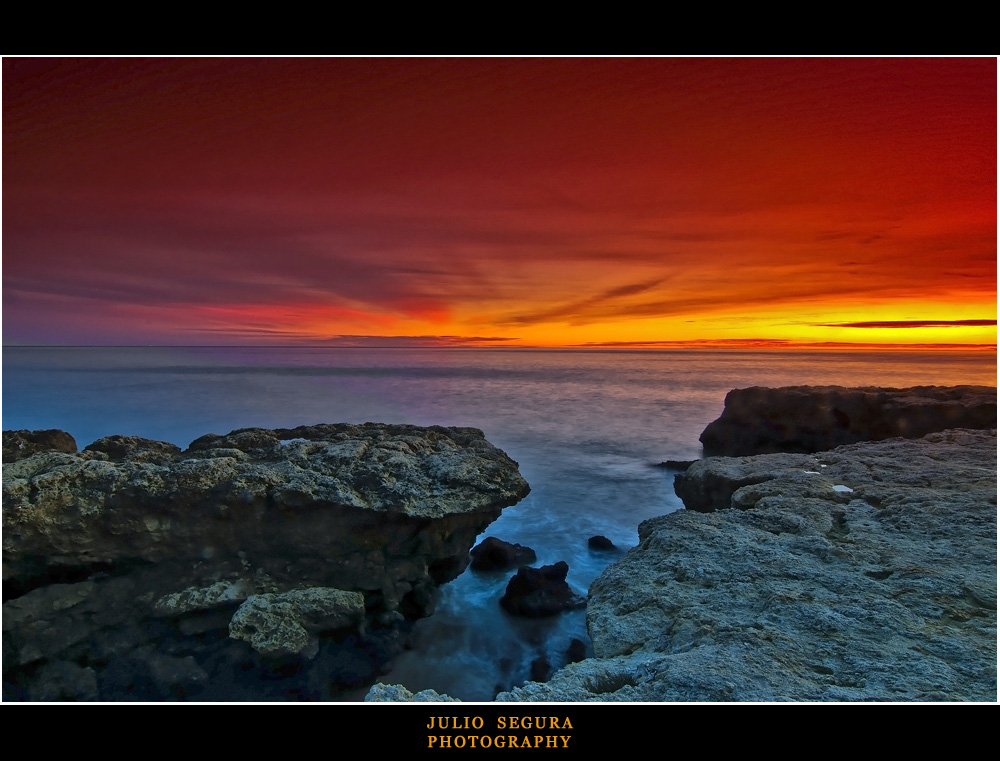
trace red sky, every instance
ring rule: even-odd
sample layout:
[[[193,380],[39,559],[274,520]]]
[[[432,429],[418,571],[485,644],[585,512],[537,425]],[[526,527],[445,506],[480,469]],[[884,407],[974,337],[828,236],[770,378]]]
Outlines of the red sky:
[[[491,345],[648,345],[676,341],[996,343],[997,59],[854,59],[3,59],[3,340],[5,344],[483,343]]]

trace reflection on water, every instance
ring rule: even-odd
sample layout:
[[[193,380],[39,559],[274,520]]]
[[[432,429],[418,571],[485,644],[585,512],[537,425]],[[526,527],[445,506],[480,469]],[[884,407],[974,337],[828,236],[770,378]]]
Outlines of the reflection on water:
[[[699,434],[721,411],[727,390],[754,385],[996,385],[996,354],[981,352],[862,352],[558,351],[491,349],[293,349],[213,348],[3,348],[3,428],[62,428],[75,436],[81,447],[102,436],[118,433],[167,440],[184,447],[197,436],[253,426],[285,427],[322,422],[385,422],[478,427],[518,462],[533,491],[524,501],[504,512],[485,534],[534,547],[540,565],[565,560],[570,564],[569,583],[581,594],[612,559],[636,543],[638,522],[681,507],[672,490],[673,473],[655,466],[663,460],[691,460],[700,456]],[[443,589],[436,614],[416,625],[413,650],[402,657],[383,680],[402,683],[414,690],[431,688],[468,700],[489,700],[497,690],[525,681],[532,660],[543,657],[558,668],[572,638],[586,639],[585,612],[578,611],[542,621],[521,621],[503,612],[497,603],[510,575],[466,573]],[[620,548],[617,555],[588,550],[588,537],[605,534]]]

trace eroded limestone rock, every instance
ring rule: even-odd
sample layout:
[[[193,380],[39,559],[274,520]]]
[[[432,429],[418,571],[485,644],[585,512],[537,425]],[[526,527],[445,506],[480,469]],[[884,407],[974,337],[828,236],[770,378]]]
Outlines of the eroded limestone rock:
[[[513,460],[487,442],[479,430],[366,424],[313,426],[290,430],[247,429],[225,436],[202,437],[183,453],[170,445],[124,437],[103,438],[80,453],[42,452],[4,467],[3,580],[28,584],[46,568],[87,568],[131,562],[160,563],[185,558],[191,562],[218,563],[225,559],[249,563],[287,587],[307,584],[380,592],[387,608],[395,609],[412,590],[448,581],[465,567],[469,544],[482,529],[529,491]]]
[[[340,669],[352,684],[402,645],[397,628],[433,610],[436,588],[464,570],[474,538],[529,490],[515,463],[474,429],[372,424],[328,424],[288,429],[247,429],[199,438],[186,452],[171,444],[124,436],[104,437],[78,453],[57,436],[53,446],[4,465],[3,490],[4,653],[5,683],[15,697],[90,693],[90,673],[65,665],[44,669],[45,664],[95,664],[99,699],[187,699],[223,683],[211,668],[246,672],[258,654],[292,656],[302,653],[323,663],[323,677],[299,680],[309,696],[326,696]],[[334,631],[338,653],[315,653],[317,637],[327,642]],[[44,687],[33,674],[58,674],[65,684]],[[33,439],[20,431],[9,443]],[[274,699],[263,692],[248,699]]]
[[[687,476],[727,482],[730,504],[743,509],[683,510],[641,523],[638,546],[607,569],[590,587],[587,620],[596,658],[565,666],[545,684],[531,683],[498,696],[497,700],[572,701],[996,701],[996,596],[997,440],[995,431],[951,430],[920,438],[861,443],[814,455],[766,455],[699,462],[705,472]]]
[[[4,463],[13,462],[40,452],[49,451],[58,451],[72,453],[77,452],[77,445],[75,440],[71,435],[64,431],[56,429],[30,431],[26,430],[17,430],[3,431],[3,448],[2,459]]]
[[[278,594],[251,595],[238,608],[229,625],[230,637],[249,642],[256,651],[265,655],[289,655],[301,653],[309,643],[309,633],[363,626],[365,615],[364,597],[360,593],[328,588],[309,588]]]

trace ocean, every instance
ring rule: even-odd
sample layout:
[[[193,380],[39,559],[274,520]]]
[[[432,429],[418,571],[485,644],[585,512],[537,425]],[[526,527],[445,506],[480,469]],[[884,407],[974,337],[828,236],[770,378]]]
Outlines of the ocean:
[[[676,471],[658,465],[665,460],[693,460],[702,454],[697,436],[722,411],[725,394],[733,388],[761,385],[997,385],[996,352],[938,351],[883,351],[601,350],[176,347],[7,347],[3,348],[2,419],[3,429],[63,429],[75,436],[80,448],[105,435],[126,434],[168,441],[184,447],[200,435],[254,426],[273,428],[325,422],[382,422],[477,427],[516,460],[532,489],[530,496],[506,511],[481,537],[492,536],[533,547],[540,565],[565,560],[570,566],[568,581],[582,595],[604,567],[637,543],[636,526],[644,519],[683,508],[671,486]],[[413,691],[429,688],[469,701],[483,701],[528,679],[532,661],[544,658],[554,669],[564,664],[571,639],[588,641],[583,610],[532,622],[509,616],[497,604],[511,574],[466,572],[442,589],[436,612],[415,626],[412,646],[380,681],[402,684]],[[618,549],[601,553],[587,548],[589,536],[608,536]],[[365,689],[344,698],[361,700]]]

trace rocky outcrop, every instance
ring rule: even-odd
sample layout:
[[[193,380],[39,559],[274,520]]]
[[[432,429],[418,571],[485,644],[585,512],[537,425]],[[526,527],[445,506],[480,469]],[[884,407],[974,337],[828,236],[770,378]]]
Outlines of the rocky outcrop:
[[[639,545],[602,574],[590,588],[587,619],[595,657],[562,668],[545,684],[531,683],[496,697],[507,701],[996,701],[996,648],[997,442],[995,430],[949,430],[919,438],[860,443],[813,455],[764,455],[733,460],[719,458],[694,465],[685,477],[711,484],[716,507],[737,507],[707,513],[686,509],[641,523]]]
[[[77,451],[77,444],[74,438],[66,432],[56,429],[30,431],[26,430],[17,430],[3,431],[3,446],[2,459],[4,463],[14,462],[40,452],[51,451],[58,451],[72,453]]]
[[[300,671],[304,659],[322,661],[328,675],[295,687],[317,697],[328,696],[338,673],[374,673],[387,650],[399,646],[397,627],[432,611],[436,587],[459,575],[477,534],[529,491],[513,460],[489,443],[478,429],[379,425],[328,424],[279,430],[247,429],[199,438],[185,451],[167,443],[122,436],[103,438],[81,452],[42,450],[3,466],[3,541],[5,698],[45,699],[55,694],[100,699],[208,699],[206,682],[216,682],[214,668],[252,664],[289,673]],[[66,674],[66,686],[36,684],[35,673]],[[333,640],[345,646],[334,655],[322,649]],[[370,661],[366,668],[357,663],[358,652]],[[114,660],[116,677],[102,668]],[[258,693],[248,699],[283,699]],[[129,660],[140,664],[124,677]]]
[[[732,390],[727,394],[722,415],[705,429],[700,438],[706,456],[738,456],[780,452],[819,452],[854,443],[898,437],[919,438],[931,433],[951,428],[994,429],[997,424],[997,389],[992,387],[974,386],[941,387],[927,386],[900,389],[797,386],[781,388],[756,387]]]

